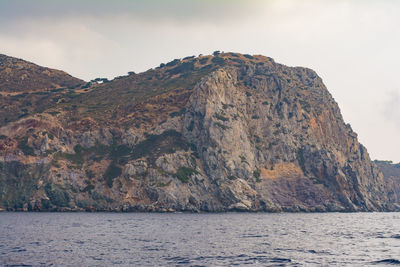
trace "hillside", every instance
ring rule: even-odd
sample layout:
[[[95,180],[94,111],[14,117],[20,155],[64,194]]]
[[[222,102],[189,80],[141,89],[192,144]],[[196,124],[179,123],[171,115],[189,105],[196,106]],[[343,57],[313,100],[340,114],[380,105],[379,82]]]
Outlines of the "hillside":
[[[370,159],[367,150],[360,144],[350,126],[344,123],[337,104],[315,72],[306,68],[284,66],[267,57],[218,52],[211,56],[190,57],[173,61],[139,74],[134,73],[101,83],[87,83],[73,88],[47,91],[45,101],[31,103],[24,116],[4,120],[0,132],[0,183],[1,187],[0,200],[3,208],[14,210],[47,210],[208,211],[244,210],[253,211],[373,211],[394,210],[398,207],[382,174]],[[25,103],[36,93],[28,92],[19,96],[18,103]]]
[[[47,68],[19,59],[0,54],[0,126],[27,116],[40,113],[49,108],[56,105],[64,97],[70,96],[74,89],[79,87],[85,84],[85,82],[70,75],[62,71]]]
[[[50,90],[60,88],[75,87],[84,83],[82,80],[75,78],[68,74],[62,71],[43,67],[37,65],[23,60],[1,54],[0,55],[0,86],[1,92],[6,92],[10,93],[15,92],[30,92]]]
[[[374,163],[378,166],[379,170],[383,173],[384,176],[389,188],[391,188],[390,194],[395,201],[395,202],[400,203],[400,163],[394,164],[390,161],[379,161],[375,160]]]

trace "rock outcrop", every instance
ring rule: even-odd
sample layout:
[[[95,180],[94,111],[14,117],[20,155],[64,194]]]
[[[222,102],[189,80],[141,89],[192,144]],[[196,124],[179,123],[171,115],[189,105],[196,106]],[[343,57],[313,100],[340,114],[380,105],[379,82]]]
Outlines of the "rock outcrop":
[[[289,67],[275,63],[271,58],[230,53],[216,53],[212,56],[191,57],[173,61],[143,73],[119,77],[110,82],[86,85],[66,92],[58,91],[48,97],[57,99],[40,110],[6,123],[0,129],[1,207],[12,210],[90,210],[141,211],[387,211],[398,208],[392,191],[349,125],[344,123],[338,106],[315,72],[307,68]]]
[[[400,204],[400,163],[395,164],[391,161],[383,161],[375,160],[374,163],[378,166],[379,170],[383,173],[385,180],[388,186],[388,193],[392,203],[396,203],[396,204],[399,208]]]

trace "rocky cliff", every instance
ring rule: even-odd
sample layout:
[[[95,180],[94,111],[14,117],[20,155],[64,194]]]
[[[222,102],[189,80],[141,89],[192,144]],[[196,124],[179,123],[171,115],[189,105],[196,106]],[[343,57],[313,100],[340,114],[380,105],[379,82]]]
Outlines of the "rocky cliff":
[[[378,167],[380,171],[382,171],[389,189],[389,195],[392,200],[392,202],[396,203],[400,203],[400,163],[395,164],[391,161],[383,161],[375,160],[374,162]]]
[[[49,91],[40,103],[33,101],[22,117],[11,116],[10,112],[3,112],[3,116],[12,117],[3,121],[0,131],[0,198],[3,208],[13,210],[105,210],[128,211],[223,211],[232,210],[255,211],[381,211],[399,208],[390,188],[349,125],[344,123],[337,104],[315,72],[309,69],[278,64],[268,57],[216,52],[211,56],[190,57],[170,62],[140,74],[131,73],[102,83],[93,82],[76,87]],[[35,93],[4,95],[3,104],[9,102],[18,109]],[[10,88],[0,88],[4,92],[9,92]]]

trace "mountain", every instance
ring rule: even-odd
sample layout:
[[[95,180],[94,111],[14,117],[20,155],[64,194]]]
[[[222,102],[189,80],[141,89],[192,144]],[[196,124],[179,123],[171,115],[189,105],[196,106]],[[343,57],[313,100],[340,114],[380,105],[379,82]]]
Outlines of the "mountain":
[[[400,208],[393,197],[393,192],[349,125],[344,123],[338,106],[316,73],[310,69],[279,64],[269,57],[216,52],[212,55],[177,59],[142,73],[118,77],[111,81],[100,79],[75,87],[54,89],[47,92],[41,101],[30,101],[37,92],[30,92],[28,84],[6,100],[3,105],[12,98],[16,112],[3,111],[0,135],[0,202],[4,209],[15,210],[102,210],[125,211],[221,211],[233,210],[254,211],[385,211]],[[16,113],[24,116],[11,116]]]

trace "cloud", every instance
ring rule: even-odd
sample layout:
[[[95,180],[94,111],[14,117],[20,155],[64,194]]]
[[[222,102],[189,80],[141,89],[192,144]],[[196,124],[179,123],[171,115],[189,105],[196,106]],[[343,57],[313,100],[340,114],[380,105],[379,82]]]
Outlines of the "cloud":
[[[100,17],[120,15],[128,16],[145,21],[161,21],[170,20],[188,23],[195,21],[225,21],[230,19],[235,20],[252,16],[260,11],[258,7],[275,1],[273,0],[204,0],[192,0],[188,1],[178,0],[118,0],[114,1],[102,0],[72,0],[68,1],[58,0],[25,0],[13,1],[9,0],[0,2],[0,13],[4,20],[15,19],[20,19],[40,17],[51,17],[58,18],[75,16],[78,17],[87,16]]]
[[[393,91],[388,95],[384,110],[384,114],[386,119],[396,124],[400,131],[400,92],[396,91]]]

